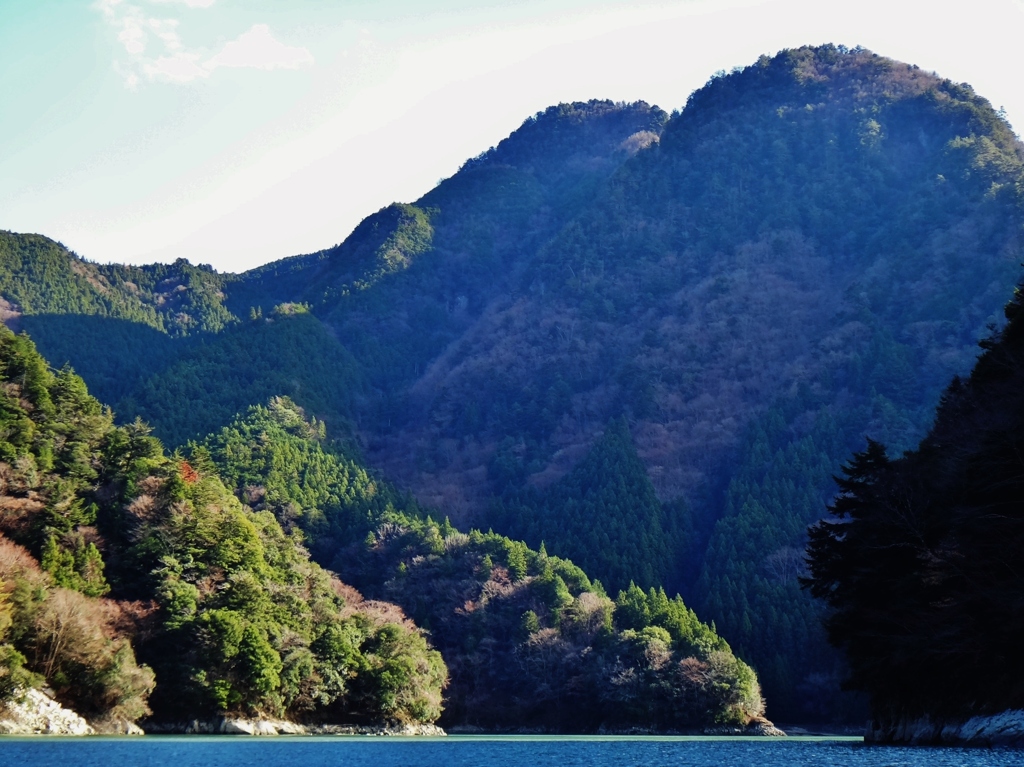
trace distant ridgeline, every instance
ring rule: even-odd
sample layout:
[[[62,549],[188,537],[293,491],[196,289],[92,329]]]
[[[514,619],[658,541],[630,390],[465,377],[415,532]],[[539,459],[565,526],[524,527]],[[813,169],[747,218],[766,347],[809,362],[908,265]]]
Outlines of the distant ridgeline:
[[[1020,269],[1022,149],[1004,119],[968,87],[865,51],[825,46],[790,50],[712,79],[671,116],[653,106],[594,101],[550,107],[412,204],[393,204],[366,218],[343,243],[321,252],[282,260],[240,275],[223,275],[182,262],[160,267],[108,267],[87,263],[40,236],[0,234],[0,306],[58,366],[67,360],[127,420],[140,416],[171,446],[201,439],[247,408],[285,395],[340,435],[356,435],[368,465],[462,528],[489,528],[578,563],[610,589],[665,587],[684,596],[757,670],[776,718],[800,719],[854,716],[838,692],[841,662],[820,628],[821,607],[799,588],[807,525],[821,518],[843,459],[869,435],[901,451],[922,437],[945,381],[968,370]],[[330,525],[309,538],[319,562],[347,533]]]
[[[984,343],[985,350],[967,379],[955,378],[942,397],[933,426],[917,448],[891,459],[882,443],[871,442],[844,466],[839,494],[831,506],[833,517],[810,528],[808,587],[832,608],[827,621],[829,639],[844,651],[849,663],[849,686],[869,694],[875,716],[883,730],[918,717],[959,719],[1024,707],[1024,661],[1019,650],[1024,633],[1024,593],[1019,566],[1024,539],[1024,476],[1020,464],[1024,449],[1024,301],[1018,291],[1006,310],[1008,325]]]
[[[107,729],[150,716],[159,721],[189,721],[223,714],[281,717],[300,722],[411,723],[436,721],[448,701],[450,720],[510,727],[529,725],[591,731],[603,727],[702,727],[719,723],[744,724],[764,712],[755,673],[733,655],[727,644],[676,598],[633,587],[612,601],[573,564],[492,533],[461,534],[446,522],[441,526],[326,442],[325,430],[289,401],[277,397],[182,453],[167,454],[140,420],[120,427],[68,367],[54,374],[26,336],[0,330],[0,704],[26,687],[49,685],[59,700]],[[370,601],[311,560],[303,542],[374,599]],[[406,614],[433,631],[438,652]],[[456,671],[446,701],[442,696],[449,674],[441,653]]]

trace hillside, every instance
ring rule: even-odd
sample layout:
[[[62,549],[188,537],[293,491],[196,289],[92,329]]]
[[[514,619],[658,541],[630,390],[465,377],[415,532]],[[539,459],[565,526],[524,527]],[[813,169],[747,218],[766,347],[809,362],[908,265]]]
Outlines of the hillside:
[[[110,405],[119,401],[152,374],[164,368],[191,336],[220,331],[238,321],[223,305],[225,277],[206,266],[195,266],[184,260],[141,267],[87,262],[47,237],[0,231],[0,319],[12,329],[30,332],[48,359],[74,362],[77,371],[86,376],[95,395]]]
[[[754,672],[677,598],[633,587],[614,602],[574,564],[490,532],[464,534],[423,514],[411,500],[370,475],[292,402],[281,397],[251,409],[214,435],[169,456],[140,419],[120,428],[70,368],[53,373],[25,335],[0,331],[0,706],[27,687],[49,686],[60,701],[92,719],[103,732],[140,719],[163,724],[222,716],[271,717],[306,723],[408,723],[445,721],[511,728],[532,725],[565,732],[641,726],[673,730],[758,721],[764,706]],[[346,583],[311,559],[306,542],[317,558],[345,575]],[[438,652],[419,626],[431,626]]]
[[[820,607],[798,588],[806,526],[820,517],[843,459],[869,435],[899,450],[911,447],[925,431],[945,381],[968,370],[1020,269],[1022,149],[1003,119],[969,87],[863,50],[824,46],[790,50],[712,79],[671,116],[645,104],[579,103],[551,107],[412,204],[393,204],[367,217],[345,241],[319,253],[285,259],[245,274],[176,276],[195,309],[186,334],[158,311],[163,282],[139,280],[138,307],[105,271],[84,283],[74,275],[93,267],[66,255],[68,296],[32,315],[37,275],[16,259],[0,283],[0,294],[22,308],[19,320],[58,365],[67,359],[124,414],[143,416],[172,445],[215,431],[234,413],[283,393],[353,441],[374,469],[455,524],[522,536],[533,550],[571,557],[613,590],[629,584],[678,591],[757,669],[775,716],[832,718],[850,715],[837,693],[841,662],[819,629]],[[107,350],[105,337],[124,338],[130,362]],[[103,296],[123,302],[104,309]]]
[[[622,588],[614,601],[574,563],[492,532],[460,532],[447,521],[436,523],[408,497],[368,473],[340,444],[329,439],[323,424],[307,420],[295,403],[277,397],[266,406],[256,406],[189,450],[192,463],[216,465],[242,501],[273,514],[288,530],[302,530],[314,556],[370,597],[396,603],[419,625],[427,628],[451,673],[441,724],[515,731],[533,727],[548,732],[589,732],[626,729],[685,730],[716,724],[744,725],[760,719],[764,705],[755,673],[733,654],[728,644],[677,597],[669,598],[663,589]]]
[[[0,688],[0,704],[26,687],[48,686],[60,701],[107,729],[148,716],[158,721],[188,721],[221,714],[338,722],[433,721],[439,716],[447,672],[439,655],[395,604],[369,602],[310,560],[298,536],[286,534],[272,514],[254,512],[230,494],[210,464],[185,462],[179,454],[167,455],[142,421],[115,427],[112,413],[89,395],[82,380],[67,368],[52,373],[27,337],[0,327]]]

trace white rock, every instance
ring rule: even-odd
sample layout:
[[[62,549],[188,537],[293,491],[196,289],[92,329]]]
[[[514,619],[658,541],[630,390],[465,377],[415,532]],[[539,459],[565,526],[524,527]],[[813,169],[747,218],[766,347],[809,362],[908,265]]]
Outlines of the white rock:
[[[229,717],[224,717],[216,728],[217,732],[224,734],[241,734],[255,736],[272,736],[281,734],[294,735],[300,735],[307,734],[307,729],[301,725],[280,720],[260,719],[249,719]]]
[[[95,731],[86,720],[74,712],[62,706],[40,690],[30,689],[6,704],[0,714],[0,733],[24,735],[33,734],[77,735],[93,735]]]

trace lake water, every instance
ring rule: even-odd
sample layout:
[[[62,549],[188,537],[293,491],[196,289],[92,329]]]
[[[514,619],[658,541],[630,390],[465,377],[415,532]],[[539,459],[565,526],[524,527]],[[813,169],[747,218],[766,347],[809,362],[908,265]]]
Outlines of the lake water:
[[[813,738],[772,739],[656,737],[520,737],[379,738],[357,737],[249,738],[181,736],[132,738],[0,738],[0,763],[3,767],[57,765],[68,767],[541,767],[795,767],[841,766],[847,767],[1024,767],[1024,750],[866,746],[857,739]]]

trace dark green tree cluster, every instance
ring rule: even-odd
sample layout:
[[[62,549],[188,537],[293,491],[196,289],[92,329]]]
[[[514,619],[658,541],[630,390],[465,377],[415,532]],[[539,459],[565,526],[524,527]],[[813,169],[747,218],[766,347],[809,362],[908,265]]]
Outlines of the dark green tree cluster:
[[[634,585],[614,602],[574,564],[491,532],[462,534],[447,526],[425,521],[393,519],[381,523],[363,548],[342,551],[332,565],[367,592],[396,601],[430,633],[453,675],[443,723],[513,729],[528,727],[549,731],[587,732],[639,728],[655,731],[691,730],[719,723],[743,725],[762,714],[763,704],[755,673],[732,653],[725,641],[676,599],[670,601],[663,591],[644,592]]]
[[[307,421],[304,411],[288,398],[275,397],[266,405],[253,406],[219,431],[188,448],[194,456],[208,456],[216,465],[221,476],[254,509],[271,511],[286,530],[301,528],[315,558],[328,562],[339,548],[363,539],[383,520],[397,515],[413,518],[422,516],[414,501],[397,493],[392,486],[373,477],[351,453],[351,446],[327,439],[325,423],[314,419]]]
[[[172,264],[157,264],[141,267],[87,262],[45,236],[0,232],[0,296],[5,302],[0,312],[10,326],[30,333],[47,359],[60,366],[69,361],[89,382],[95,395],[108,404],[116,404],[149,376],[164,368],[183,345],[182,340],[203,333],[218,332],[238,321],[224,306],[224,287],[231,275],[218,275],[210,267],[193,265],[181,258]]]
[[[12,384],[0,403],[0,416],[5,436],[0,445],[0,459],[5,463],[5,489],[24,495],[26,503],[13,505],[36,512],[29,517],[16,513],[6,515],[4,529],[18,540],[32,548],[57,585],[78,590],[90,596],[100,596],[110,590],[103,573],[103,561],[88,532],[96,522],[97,505],[87,497],[101,476],[96,455],[102,451],[104,439],[113,428],[111,412],[89,396],[83,381],[66,367],[54,375],[26,336],[16,336],[7,330],[0,332],[0,361],[4,380]]]
[[[788,427],[795,413],[806,412],[808,403],[796,401],[772,408],[752,429],[727,489],[723,514],[713,528],[693,594],[723,632],[757,668],[765,686],[779,697],[772,699],[773,710],[831,720],[846,715],[838,698],[837,659],[819,630],[820,610],[801,590],[797,579],[805,573],[802,540],[807,525],[820,517],[820,510],[831,487],[831,476],[837,469],[831,457],[846,449],[840,426],[830,410],[822,410],[808,431],[795,439]]]
[[[831,642],[843,650],[849,664],[848,687],[868,693],[877,722],[885,729],[913,717],[966,717],[1024,706],[1019,645],[1024,634],[1024,592],[1016,565],[1024,538],[1020,461],[1024,406],[1024,302],[1019,291],[1007,308],[1008,325],[983,344],[985,350],[968,378],[953,380],[937,409],[934,425],[916,449],[891,459],[882,443],[871,441],[847,463],[837,481],[840,492],[830,507],[832,517],[810,528],[808,588],[830,608],[825,622]]]
[[[490,517],[495,527],[534,546],[544,543],[556,554],[571,559],[613,589],[624,588],[631,580],[650,588],[676,579],[674,556],[683,546],[675,519],[669,519],[658,498],[636,450],[625,418],[613,420],[585,458],[554,485],[542,491],[532,489],[510,494],[496,502]],[[505,457],[499,450],[495,464]]]
[[[0,429],[0,597],[0,638],[8,641],[0,649],[0,687],[5,695],[15,694],[20,687],[46,683],[59,698],[87,716],[105,720],[136,719],[150,712],[146,701],[154,682],[151,670],[138,666],[129,640],[111,629],[112,617],[96,598],[110,591],[95,525],[98,513],[95,492],[102,479],[102,457],[108,435],[114,430],[111,413],[88,395],[82,380],[66,368],[54,374],[35,350],[31,341],[0,328]],[[14,542],[29,548],[34,557]]]
[[[139,267],[112,264],[104,265],[85,261],[55,242],[43,236],[0,232],[0,283],[3,296],[10,305],[6,309],[25,316],[46,315],[85,315],[121,319],[148,326],[175,336],[183,336],[198,332],[215,332],[238,320],[224,307],[222,290],[228,277],[215,273],[209,266],[196,266],[181,258],[172,264],[157,264]]]
[[[229,422],[237,413],[277,395],[289,396],[337,426],[347,423],[364,378],[351,354],[338,344],[324,324],[301,305],[283,303],[265,316],[260,316],[217,335],[205,336],[193,342],[163,371],[151,377],[118,404],[118,411],[126,418],[141,417],[153,425],[154,431],[166,443],[179,446],[191,439],[197,439]]]
[[[447,677],[444,664],[417,629],[397,615],[361,608],[358,598],[308,559],[296,538],[285,533],[270,512],[250,512],[226,489],[210,463],[167,459],[162,456],[141,480],[127,477],[139,489],[113,524],[128,545],[119,577],[131,581],[136,596],[153,594],[161,609],[162,629],[139,645],[140,654],[152,664],[159,682],[152,704],[165,717],[231,711],[324,721],[432,721],[441,714],[441,690]]]

